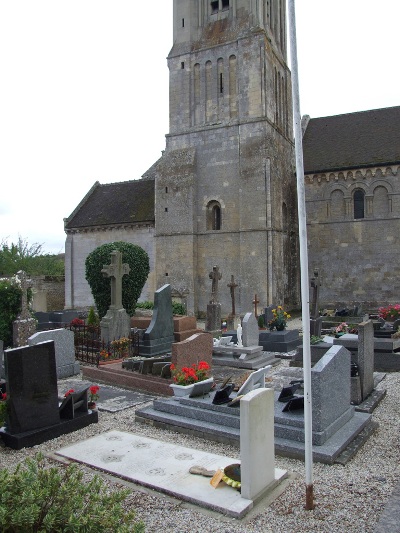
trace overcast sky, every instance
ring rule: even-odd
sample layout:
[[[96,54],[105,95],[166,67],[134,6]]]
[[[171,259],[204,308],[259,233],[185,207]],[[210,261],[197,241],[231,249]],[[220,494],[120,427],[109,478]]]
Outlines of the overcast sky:
[[[19,235],[31,244],[39,242],[47,253],[64,252],[63,218],[68,217],[93,184],[138,179],[157,160],[165,146],[165,135],[168,131],[168,71],[166,57],[172,45],[172,0],[154,0],[147,2],[131,0],[0,0],[0,241],[17,242]],[[301,113],[317,117],[400,105],[399,33],[400,3],[395,0],[301,0],[296,5]]]

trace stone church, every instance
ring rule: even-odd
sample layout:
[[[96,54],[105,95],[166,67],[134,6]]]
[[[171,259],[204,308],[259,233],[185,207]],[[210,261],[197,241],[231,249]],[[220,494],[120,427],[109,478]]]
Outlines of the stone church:
[[[138,244],[149,253],[151,272],[141,299],[152,299],[154,290],[168,282],[177,297],[184,297],[189,313],[203,313],[211,296],[209,274],[216,264],[222,273],[219,292],[223,314],[231,310],[231,300],[228,285],[233,274],[236,285],[236,310],[243,313],[251,309],[255,293],[262,305],[279,303],[292,308],[299,305],[298,234],[290,72],[287,63],[286,2],[282,0],[174,0],[173,46],[168,56],[170,124],[162,157],[138,180],[101,185],[97,181],[65,222],[66,240],[66,308],[84,308],[94,303],[85,277],[85,259],[90,252],[102,244],[119,240]],[[399,187],[396,180],[400,159],[399,108],[304,121],[304,141],[310,268],[318,268],[322,280],[321,299],[333,305],[354,300],[373,303],[394,299],[398,293],[395,254],[399,252]]]

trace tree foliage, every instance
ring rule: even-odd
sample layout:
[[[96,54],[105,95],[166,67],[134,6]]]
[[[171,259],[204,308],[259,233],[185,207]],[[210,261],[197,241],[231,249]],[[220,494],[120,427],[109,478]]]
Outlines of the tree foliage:
[[[64,263],[63,259],[56,255],[48,254],[44,254],[42,245],[37,243],[30,245],[26,240],[19,237],[18,243],[14,243],[8,244],[6,240],[2,240],[0,244],[0,275],[5,276],[10,276],[15,275],[18,271],[22,270],[33,276],[37,275],[60,276],[64,276]]]
[[[75,465],[45,468],[43,456],[38,454],[35,459],[28,458],[11,473],[6,469],[0,470],[0,530],[4,533],[62,532],[115,533],[144,533],[144,523],[134,521],[135,512],[125,511],[122,504],[129,494],[129,489],[108,492],[103,481],[97,476],[87,483],[83,478],[83,472]]]
[[[15,278],[8,279],[0,279],[0,337],[4,342],[4,346],[8,347],[12,346],[13,340],[13,322],[17,317],[21,310],[22,291],[17,279]],[[28,299],[31,295],[31,291],[28,291]]]
[[[97,248],[87,256],[85,264],[86,274],[86,279],[88,282],[95,301],[99,316],[103,317],[106,313],[111,303],[111,279],[104,276],[101,272],[104,266],[111,264],[111,252],[117,250],[122,253],[122,261],[130,266],[130,274],[122,277],[122,303],[127,312],[131,316],[134,314],[137,301],[141,293],[150,271],[149,258],[146,252],[139,246],[129,243],[119,241],[105,244]]]

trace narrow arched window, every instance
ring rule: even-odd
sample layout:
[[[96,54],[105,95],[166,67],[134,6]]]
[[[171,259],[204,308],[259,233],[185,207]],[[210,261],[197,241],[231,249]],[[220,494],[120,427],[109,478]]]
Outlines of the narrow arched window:
[[[221,218],[221,207],[218,201],[210,201],[207,207],[207,230],[220,230],[222,221]]]
[[[356,189],[354,192],[353,198],[354,206],[354,218],[356,219],[360,219],[364,218],[365,214],[365,192],[361,189]]]

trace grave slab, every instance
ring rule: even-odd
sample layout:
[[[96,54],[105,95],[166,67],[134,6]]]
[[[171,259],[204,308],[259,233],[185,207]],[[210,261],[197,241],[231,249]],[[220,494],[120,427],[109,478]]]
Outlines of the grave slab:
[[[57,451],[57,455],[88,465],[138,484],[221,513],[236,518],[242,518],[253,506],[253,500],[242,498],[239,492],[222,483],[215,490],[210,484],[210,479],[188,473],[191,467],[200,465],[209,470],[215,470],[233,463],[238,463],[237,459],[163,442],[130,433],[117,431],[111,431]],[[286,475],[284,470],[275,469],[275,476],[278,481]]]

